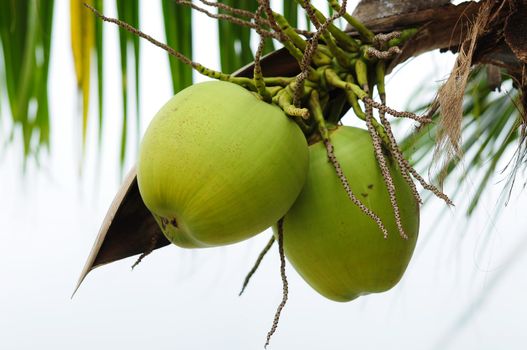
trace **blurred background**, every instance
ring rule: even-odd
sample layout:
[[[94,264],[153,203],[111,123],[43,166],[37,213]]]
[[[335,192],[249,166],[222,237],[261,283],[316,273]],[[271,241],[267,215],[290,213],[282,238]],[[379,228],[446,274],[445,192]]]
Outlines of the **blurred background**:
[[[91,273],[72,300],[70,296],[108,208],[124,175],[135,163],[139,138],[158,109],[172,96],[174,87],[166,52],[141,41],[139,56],[134,56],[134,45],[129,45],[128,75],[127,119],[123,118],[122,60],[118,30],[104,23],[103,125],[99,118],[97,71],[91,69],[91,95],[83,124],[83,105],[72,54],[70,30],[70,2],[58,0],[54,6],[47,87],[49,106],[49,141],[39,146],[38,136],[27,143],[23,125],[13,119],[5,82],[9,75],[4,61],[0,64],[0,349],[261,349],[282,295],[277,246],[267,255],[242,298],[237,296],[244,277],[272,233],[265,232],[248,241],[222,248],[190,250],[169,246],[155,251],[131,272],[135,256],[97,269]],[[523,349],[527,338],[523,325],[527,324],[526,281],[523,275],[527,268],[526,201],[523,189],[524,175],[518,172],[514,189],[508,197],[510,168],[502,171],[515,155],[519,141],[510,142],[510,147],[491,149],[475,164],[472,155],[486,140],[483,116],[477,124],[467,127],[466,141],[475,136],[473,152],[453,170],[445,184],[444,193],[455,194],[455,207],[447,210],[441,201],[431,197],[422,210],[420,236],[413,259],[401,283],[386,293],[366,296],[345,304],[328,301],[312,290],[288,264],[287,269],[290,294],[277,331],[270,344],[270,349],[404,349]],[[456,56],[434,52],[413,59],[399,67],[388,77],[388,102],[397,109],[417,109],[431,101],[435,91],[448,76]],[[213,69],[220,69],[217,22],[196,12],[192,15],[193,59]],[[165,42],[162,4],[158,1],[141,1],[137,9],[142,30]],[[513,91],[510,82],[504,82],[501,92],[487,92],[485,99],[511,104]],[[423,175],[434,177],[430,151],[417,164]],[[401,141],[414,130],[410,124],[397,123],[397,136]],[[104,1],[104,13],[117,18],[115,1]],[[509,134],[494,137],[494,145],[509,144]],[[140,57],[139,79],[135,78],[135,57]],[[351,114],[344,119],[347,124],[360,125]],[[139,105],[133,91],[138,80]],[[484,106],[480,115],[496,112]],[[281,9],[282,3],[274,0],[272,8]],[[194,81],[207,80],[194,72]],[[475,194],[480,197],[471,210]],[[29,103],[29,113],[38,106]],[[326,2],[314,1],[323,9]],[[499,159],[490,157],[500,150]],[[302,15],[298,24],[306,25]],[[123,145],[123,129],[127,138]]]

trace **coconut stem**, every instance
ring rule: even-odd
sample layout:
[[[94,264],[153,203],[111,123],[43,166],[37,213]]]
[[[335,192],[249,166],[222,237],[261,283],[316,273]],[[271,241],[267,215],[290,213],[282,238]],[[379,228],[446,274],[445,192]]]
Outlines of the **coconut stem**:
[[[357,80],[358,85],[359,85],[366,94],[369,94],[368,75],[368,66],[365,61],[364,59],[357,59],[355,62],[355,73]]]
[[[259,255],[253,266],[246,276],[244,280],[242,288],[240,292],[239,291],[239,296],[241,296],[248,285],[252,277],[257,270],[263,259],[274,243],[275,241],[275,237],[271,235],[271,238],[266,245]]]
[[[286,114],[290,116],[301,129],[305,135],[309,135],[311,131],[310,126],[305,121],[309,118],[309,111],[304,108],[299,108],[295,107],[292,103],[292,97],[286,89],[282,89],[273,96],[273,102],[277,104]]]
[[[365,97],[367,97],[367,93],[363,90],[362,90],[360,86],[354,83],[343,81],[333,69],[328,69],[324,70],[326,80],[328,84],[337,88],[344,90],[348,90],[354,93],[356,97],[362,100]]]
[[[264,77],[264,82],[265,80],[266,85],[273,85],[280,86],[284,87],[294,82],[295,78],[293,77]]]
[[[282,89],[275,97],[275,101],[284,111],[288,115],[294,117],[299,117],[305,120],[309,119],[309,110],[305,108],[299,108],[294,106],[292,102],[292,97],[287,89]]]

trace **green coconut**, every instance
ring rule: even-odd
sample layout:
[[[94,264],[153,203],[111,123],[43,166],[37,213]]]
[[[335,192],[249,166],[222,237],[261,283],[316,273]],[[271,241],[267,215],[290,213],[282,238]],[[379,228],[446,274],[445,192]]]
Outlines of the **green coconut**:
[[[228,82],[212,81],[190,86],[177,94],[163,106],[153,119],[145,134],[140,147],[137,175],[140,193],[147,207],[153,214],[167,238],[176,245],[189,248],[216,246],[234,243],[249,238],[271,226],[287,212],[300,192],[305,181],[308,164],[308,149],[306,140],[299,127],[286,116],[280,108],[262,101],[254,94],[237,85]]]
[[[405,232],[408,236],[407,241],[400,236],[396,225],[388,192],[376,160],[370,136],[365,130],[349,127],[340,127],[331,133],[330,137],[335,149],[335,154],[340,163],[354,193],[362,203],[380,217],[389,233],[386,239],[374,221],[350,201],[327,157],[326,150],[321,142],[313,144],[309,147],[309,170],[304,188],[295,203],[284,218],[283,235],[285,255],[304,280],[323,296],[336,301],[349,301],[366,294],[385,291],[396,285],[401,278],[411,258],[417,239],[419,223],[419,207],[410,187],[396,169],[395,165],[390,161],[390,170],[396,189],[396,195]]]

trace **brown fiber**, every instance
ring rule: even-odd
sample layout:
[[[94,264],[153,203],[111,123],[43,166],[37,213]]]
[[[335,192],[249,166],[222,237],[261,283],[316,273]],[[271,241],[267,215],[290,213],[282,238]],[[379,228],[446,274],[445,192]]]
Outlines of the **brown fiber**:
[[[438,91],[437,100],[439,102],[441,119],[436,140],[436,148],[434,152],[434,161],[438,161],[443,157],[443,163],[439,165],[439,168],[444,168],[444,164],[455,158],[461,158],[462,154],[461,147],[461,133],[463,110],[463,99],[466,86],[472,63],[472,59],[477,40],[485,30],[488,23],[492,6],[491,2],[487,2],[481,6],[474,22],[469,30],[467,37],[460,46],[460,50],[458,56],[451,73],[447,81]],[[441,182],[446,174],[440,174]]]

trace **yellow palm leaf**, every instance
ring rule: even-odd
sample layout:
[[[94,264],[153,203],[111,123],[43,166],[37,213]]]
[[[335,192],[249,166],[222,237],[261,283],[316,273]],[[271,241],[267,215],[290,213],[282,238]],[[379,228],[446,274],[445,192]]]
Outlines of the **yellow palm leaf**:
[[[86,3],[93,6],[93,0],[70,0],[71,28],[71,42],[78,87],[82,94],[83,115],[82,124],[82,140],[84,150],[87,130],[89,104],[91,55],[95,40],[95,28],[94,23],[95,19],[93,15],[82,3]]]

